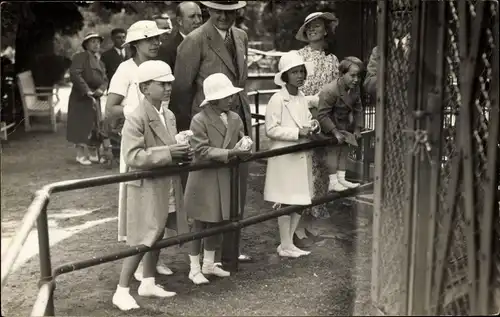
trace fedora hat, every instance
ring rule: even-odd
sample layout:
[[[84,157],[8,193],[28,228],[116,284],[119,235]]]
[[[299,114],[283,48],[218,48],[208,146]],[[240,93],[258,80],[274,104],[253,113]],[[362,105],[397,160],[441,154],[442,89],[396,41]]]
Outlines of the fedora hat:
[[[306,37],[305,31],[306,25],[315,20],[319,18],[321,18],[332,22],[338,24],[338,19],[333,13],[327,12],[315,12],[310,14],[305,18],[304,22],[296,34],[295,38],[300,41],[307,42],[308,42],[307,35]]]
[[[104,38],[97,33],[93,32],[91,32],[86,34],[82,41],[82,46],[85,50],[85,43],[89,40],[93,38],[97,38],[100,39],[101,44],[102,43],[104,39]]]
[[[309,62],[305,62],[301,56],[295,51],[291,51],[284,54],[280,59],[278,66],[279,72],[275,75],[274,80],[275,84],[279,86],[284,86],[287,84],[282,80],[282,75],[287,71],[297,66],[303,65],[306,67],[307,75],[311,75],[314,71],[314,67],[313,63]]]
[[[203,82],[203,90],[205,97],[204,101],[200,104],[200,108],[204,106],[210,101],[219,100],[235,94],[243,90],[242,88],[234,87],[232,83],[227,76],[221,73],[216,73],[208,76]]]
[[[159,29],[155,21],[147,20],[142,20],[137,22],[136,22],[129,27],[127,31],[126,38],[124,45],[133,42],[144,39],[149,38],[156,37],[169,31],[164,29]]]
[[[209,8],[220,10],[231,11],[240,9],[246,6],[246,1],[200,1],[202,4]]]
[[[153,80],[154,81],[166,82],[170,82],[174,81],[175,77],[174,77],[170,66],[166,63],[160,60],[149,60],[151,61],[146,61],[140,64],[138,68],[138,73],[137,75],[138,83],[141,83]]]

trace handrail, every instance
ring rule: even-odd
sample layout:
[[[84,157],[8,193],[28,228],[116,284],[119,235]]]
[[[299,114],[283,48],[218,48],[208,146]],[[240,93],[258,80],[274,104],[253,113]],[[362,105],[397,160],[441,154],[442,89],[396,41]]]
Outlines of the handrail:
[[[306,206],[295,205],[267,212],[235,221],[219,226],[203,230],[203,231],[192,233],[187,233],[160,240],[150,247],[145,246],[133,247],[129,247],[124,250],[98,258],[94,258],[82,261],[76,261],[60,265],[52,270],[52,277],[55,278],[60,275],[116,260],[122,259],[139,253],[143,253],[176,245],[211,236],[236,230],[276,218],[283,215],[288,215],[295,212],[332,201],[340,198],[347,197],[362,193],[373,189],[373,182],[357,187],[340,192],[334,192],[318,198],[313,199],[311,204]]]
[[[22,249],[22,247],[29,235],[42,209],[48,202],[50,193],[47,190],[43,189],[36,192],[33,202],[30,205],[27,212],[24,216],[20,227],[6,249],[1,256],[2,260],[1,265],[1,288],[3,288],[9,274]]]
[[[275,93],[280,91],[280,89],[267,89],[263,90],[255,90],[247,93],[247,96],[253,96],[259,94],[268,94]]]
[[[235,166],[241,162],[248,162],[271,157],[304,151],[311,150],[318,147],[332,145],[337,143],[335,139],[329,139],[327,140],[313,141],[292,146],[255,153],[245,160],[235,159],[227,163],[212,162],[192,164],[186,163],[173,167],[172,166],[148,170],[114,174],[74,180],[69,180],[57,182],[46,185],[40,190],[36,192],[34,201],[30,205],[26,214],[23,218],[22,226],[16,233],[13,239],[2,256],[1,273],[1,287],[3,287],[11,270],[21,251],[23,243],[25,242],[36,220],[40,214],[45,204],[47,204],[52,193],[62,192],[71,190],[88,188],[116,183],[149,178],[156,176],[169,176],[204,169],[211,169]]]

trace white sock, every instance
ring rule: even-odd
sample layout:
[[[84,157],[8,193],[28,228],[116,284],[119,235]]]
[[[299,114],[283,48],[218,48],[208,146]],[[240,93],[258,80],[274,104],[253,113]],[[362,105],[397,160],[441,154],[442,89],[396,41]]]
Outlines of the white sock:
[[[204,252],[203,264],[204,263],[209,264],[213,264],[215,259],[215,251],[209,251],[205,249]]]
[[[339,180],[345,180],[346,171],[338,171],[337,173]]]
[[[190,262],[190,266],[191,270],[197,269],[199,270],[201,268],[200,263],[200,256],[198,255],[195,256],[189,255]]]
[[[291,217],[286,215],[287,216],[282,216],[278,217],[279,232],[280,234],[281,245],[283,249],[289,249],[293,243],[292,242],[292,237],[290,234],[290,221]]]
[[[155,285],[155,279],[154,277],[151,277],[147,278],[143,278],[141,282],[142,284],[147,285]]]
[[[293,235],[294,235],[296,231],[301,218],[301,215],[297,213],[292,213],[290,216],[290,236],[292,240],[292,244],[293,242]]]
[[[116,293],[121,294],[129,294],[130,292],[130,288],[128,287],[122,287],[119,285],[118,284],[116,291]]]

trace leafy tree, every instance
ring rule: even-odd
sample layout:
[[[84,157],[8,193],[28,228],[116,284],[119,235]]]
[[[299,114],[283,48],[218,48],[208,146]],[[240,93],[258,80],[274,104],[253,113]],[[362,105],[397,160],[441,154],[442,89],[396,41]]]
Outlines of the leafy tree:
[[[275,35],[274,42],[276,50],[281,51],[287,51],[300,48],[305,45],[295,39],[295,34],[302,24],[305,18],[311,13],[316,11],[335,12],[335,1],[309,1],[305,0],[297,1],[292,1],[274,0],[267,3],[263,11],[263,22],[269,32]]]
[[[166,4],[165,2],[148,3],[140,2],[92,2],[88,1],[72,2],[58,2],[13,1],[1,3],[1,22],[2,48],[9,46],[14,46],[16,51],[15,61],[15,74],[28,70],[32,71],[36,86],[51,86],[61,80],[69,65],[68,57],[56,56],[55,51],[54,39],[58,36],[72,36],[78,33],[86,24],[89,30],[97,24],[108,21],[115,14],[123,11],[128,14],[135,14],[139,17],[145,17],[155,11],[161,10]],[[90,16],[82,13],[86,9],[95,13],[91,21],[84,20]],[[15,108],[22,109],[19,103]],[[19,95],[15,99],[19,102]],[[21,113],[18,119],[23,118]]]

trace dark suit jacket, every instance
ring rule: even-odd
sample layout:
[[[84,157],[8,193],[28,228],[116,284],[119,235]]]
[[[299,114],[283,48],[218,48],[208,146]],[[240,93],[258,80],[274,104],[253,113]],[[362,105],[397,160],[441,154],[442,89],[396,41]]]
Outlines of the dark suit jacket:
[[[245,88],[248,72],[247,62],[248,42],[247,34],[243,30],[233,27],[229,30],[233,36],[236,54],[236,63],[231,57],[221,36],[209,20],[200,27],[191,32],[181,43],[178,47],[174,73],[176,78],[173,85],[171,108],[178,118],[178,124],[179,130],[188,129],[192,117],[202,110],[199,106],[204,99],[203,82],[209,75],[220,72],[226,75],[236,87]],[[239,98],[235,98],[235,108],[231,109],[240,115],[244,121],[245,129],[251,137],[251,118],[249,100],[246,91],[244,90],[238,94]]]
[[[107,78],[111,81],[111,79],[119,65],[125,60],[119,55],[114,47],[112,47],[112,48],[104,52],[101,57],[101,61],[105,64],[107,74]]]
[[[165,62],[173,69],[175,68],[175,65],[177,53],[177,49],[179,45],[183,40],[183,36],[177,31],[172,34],[168,38],[160,47],[158,54],[158,59],[159,59]]]

